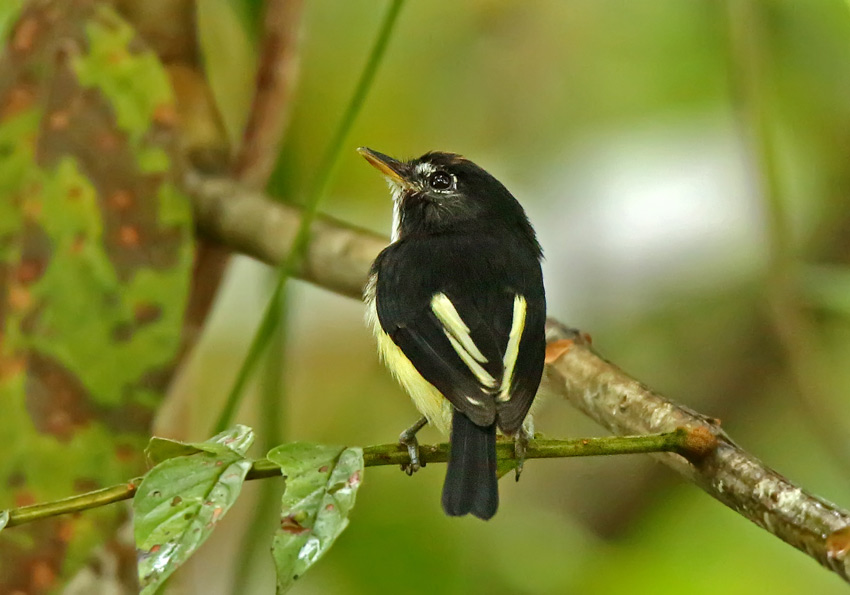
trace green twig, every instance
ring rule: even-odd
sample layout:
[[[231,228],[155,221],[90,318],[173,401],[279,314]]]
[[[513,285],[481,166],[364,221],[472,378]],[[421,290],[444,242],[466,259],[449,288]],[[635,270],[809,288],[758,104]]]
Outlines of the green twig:
[[[662,452],[675,452],[690,460],[697,460],[709,454],[717,443],[712,434],[702,428],[690,429],[679,429],[672,432],[639,436],[619,436],[566,440],[533,439],[528,446],[526,459],[560,458]],[[129,482],[57,501],[33,505],[9,510],[7,528],[46,518],[85,510],[132,498],[141,480],[137,478]],[[363,449],[365,466],[370,467],[402,464],[409,461],[406,447],[393,443],[367,447]],[[245,479],[251,480],[281,476],[280,467],[268,460],[262,459],[254,462]],[[424,463],[439,463],[447,461],[449,446],[446,442],[441,444],[420,446],[420,457]],[[497,454],[499,461],[515,460],[514,445],[510,439],[498,441]]]
[[[382,23],[375,43],[352,96],[319,167],[317,176],[303,207],[302,221],[287,257],[280,267],[275,288],[263,314],[261,322],[218,419],[213,433],[219,433],[231,425],[245,387],[273,334],[276,312],[284,284],[299,263],[309,242],[311,225],[316,216],[319,203],[326,193],[337,165],[345,141],[362,107],[385,52],[404,0],[392,0]]]
[[[284,290],[278,305],[276,328],[271,344],[264,359],[261,392],[261,414],[260,427],[263,453],[277,445],[287,442],[287,417],[286,407],[288,403],[287,387],[283,380],[287,366],[286,353],[286,339],[288,328],[288,317],[287,306],[289,291]],[[265,554],[275,529],[274,519],[279,516],[280,500],[284,487],[283,482],[262,482],[248,525],[241,539],[241,545],[231,590],[232,594],[251,592],[251,582],[256,576],[256,567],[267,561]]]
[[[55,516],[88,510],[132,498],[141,482],[141,478],[136,478],[125,483],[51,502],[31,505],[9,510],[8,520],[5,526],[7,528]]]

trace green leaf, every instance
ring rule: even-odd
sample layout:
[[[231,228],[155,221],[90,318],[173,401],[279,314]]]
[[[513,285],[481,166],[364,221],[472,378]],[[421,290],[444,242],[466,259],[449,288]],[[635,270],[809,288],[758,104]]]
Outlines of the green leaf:
[[[168,459],[205,452],[216,454],[225,453],[230,450],[244,456],[253,439],[253,431],[246,426],[237,424],[235,427],[220,433],[207,441],[199,443],[178,441],[160,437],[152,437],[144,452],[151,463],[158,464]]]
[[[167,460],[181,456],[190,456],[204,451],[196,446],[191,444],[155,436],[151,438],[145,450],[145,454],[149,462],[153,465],[157,465]]]
[[[282,499],[281,521],[274,538],[272,552],[276,566],[278,593],[284,592],[329,549],[348,524],[348,517],[355,501],[357,490],[361,482],[364,466],[362,449],[338,447],[298,442],[279,446],[269,452],[268,459],[279,465],[286,480],[286,490]]]
[[[0,532],[5,527],[9,520],[9,511],[7,510],[3,510],[1,511],[0,512]]]
[[[145,477],[134,498],[134,531],[139,560],[138,565],[139,578],[142,594],[153,594],[176,569],[204,542],[238,497],[246,475],[253,463],[243,456],[253,439],[253,432],[244,426],[240,426],[195,446],[200,447],[195,454],[167,459],[154,467]]]

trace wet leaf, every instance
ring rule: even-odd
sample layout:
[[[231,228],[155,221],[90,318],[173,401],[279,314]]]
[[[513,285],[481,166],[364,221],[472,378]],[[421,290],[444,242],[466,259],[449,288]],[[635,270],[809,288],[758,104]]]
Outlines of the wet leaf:
[[[286,490],[282,498],[280,525],[274,538],[272,552],[276,566],[278,593],[283,593],[329,549],[348,524],[348,517],[354,505],[357,491],[362,480],[364,466],[362,449],[338,447],[305,443],[292,443],[276,447],[267,456],[269,460],[279,465],[286,480]]]
[[[150,422],[169,382],[179,348],[193,255],[191,205],[176,185],[181,178],[173,95],[165,70],[135,32],[104,3],[54,0],[22,2],[0,4],[0,133],[0,432],[7,444],[0,452],[0,509],[48,501],[114,484],[138,475],[145,468],[142,450],[150,433]],[[83,565],[92,549],[110,538],[127,515],[123,507],[107,507],[81,516],[49,519],[0,533],[0,592],[45,592],[54,589]]]
[[[201,444],[196,454],[170,458],[157,465],[146,475],[133,500],[135,540],[138,552],[138,568],[140,585],[142,594],[153,594],[176,569],[204,542],[238,497],[246,475],[253,462],[243,457],[253,438],[253,431],[240,425]]]
[[[4,510],[0,511],[0,531],[2,531],[5,527],[9,520],[9,511],[7,510]]]
[[[192,442],[184,442],[158,437],[152,437],[145,451],[146,456],[151,463],[156,464],[171,458],[195,454],[201,452],[206,452],[214,454],[222,454],[230,450],[244,456],[253,439],[253,432],[249,427],[237,424],[234,428],[225,431],[205,442],[198,443]]]

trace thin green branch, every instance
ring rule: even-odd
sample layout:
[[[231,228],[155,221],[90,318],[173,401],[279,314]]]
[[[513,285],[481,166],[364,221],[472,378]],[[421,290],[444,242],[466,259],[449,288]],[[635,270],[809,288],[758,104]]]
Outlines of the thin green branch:
[[[8,520],[5,526],[7,528],[50,517],[78,512],[103,506],[132,498],[141,482],[141,478],[135,478],[128,482],[59,500],[45,503],[31,505],[8,510]]]
[[[692,431],[680,429],[673,432],[640,436],[616,436],[569,440],[560,440],[538,439],[529,443],[526,459],[560,458],[664,452],[673,452],[686,456],[696,456]],[[410,462],[406,447],[396,443],[368,447],[364,448],[364,466],[399,465]],[[444,463],[448,460],[449,446],[448,442],[431,446],[420,446],[420,459],[426,463]],[[514,444],[512,440],[500,440],[497,444],[497,458],[501,461],[510,461],[515,459]]]
[[[701,428],[679,429],[672,432],[639,436],[619,436],[566,440],[534,440],[529,443],[526,459],[559,458],[664,452],[677,453],[690,460],[696,460],[709,453],[716,442],[708,432]],[[96,508],[133,497],[142,480],[138,478],[126,483],[52,502],[32,505],[9,510],[7,528],[50,517]],[[409,461],[406,447],[394,443],[364,447],[364,462],[366,467],[397,465]],[[280,467],[264,458],[254,462],[246,480],[253,480],[280,476]],[[433,445],[421,445],[419,458],[426,463],[441,463],[447,460],[449,447],[447,443]],[[496,447],[499,461],[515,460],[514,446],[511,440],[500,440]]]
[[[368,92],[372,85],[379,66],[384,56],[404,0],[392,0],[384,18],[375,43],[339,125],[320,164],[315,182],[304,204],[301,223],[288,255],[279,268],[277,283],[265,310],[259,327],[253,338],[247,354],[239,370],[237,377],[218,419],[213,433],[219,433],[231,425],[245,388],[261,356],[272,337],[276,322],[276,313],[284,284],[299,264],[309,243],[311,225],[316,217],[319,203],[326,193],[337,165],[346,139],[362,107]]]

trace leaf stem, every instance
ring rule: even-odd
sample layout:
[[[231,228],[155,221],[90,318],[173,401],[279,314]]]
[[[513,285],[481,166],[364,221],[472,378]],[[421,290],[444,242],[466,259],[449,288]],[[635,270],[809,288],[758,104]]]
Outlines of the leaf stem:
[[[675,452],[690,460],[696,460],[709,453],[716,442],[703,428],[688,429],[680,428],[672,432],[639,436],[618,436],[565,440],[538,439],[530,441],[525,459],[563,458],[575,457],[663,452]],[[7,528],[46,518],[95,508],[132,498],[141,482],[141,477],[125,483],[56,501],[32,505],[8,510]],[[364,462],[366,467],[397,465],[408,461],[407,448],[396,443],[364,447]],[[252,480],[280,476],[280,467],[266,459],[255,460],[245,479]],[[420,445],[420,459],[426,463],[441,463],[447,460],[449,449],[448,442],[435,445]],[[513,440],[505,439],[497,443],[497,456],[500,461],[515,460]]]

